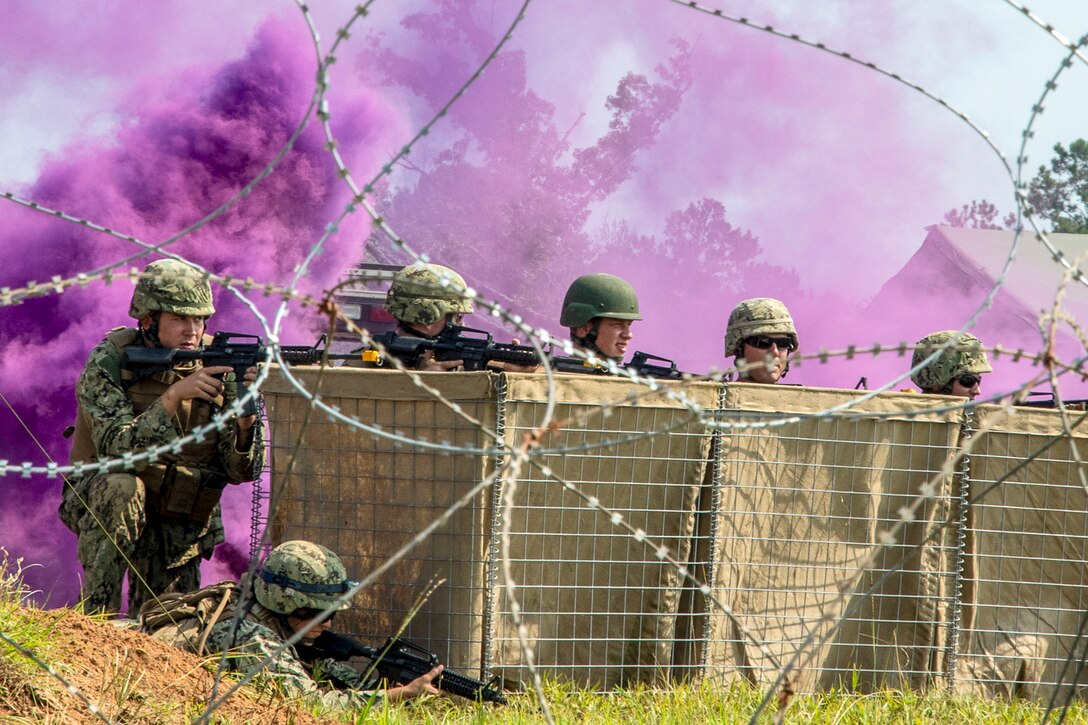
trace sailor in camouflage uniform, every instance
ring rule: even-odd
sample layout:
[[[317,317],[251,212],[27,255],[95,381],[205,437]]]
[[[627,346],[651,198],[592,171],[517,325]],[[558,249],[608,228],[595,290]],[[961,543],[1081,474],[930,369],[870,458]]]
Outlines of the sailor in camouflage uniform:
[[[397,320],[396,335],[434,340],[450,325],[461,326],[465,315],[471,314],[474,310],[472,299],[464,294],[467,286],[462,276],[452,269],[436,264],[417,262],[398,271],[393,278],[384,307]],[[449,371],[461,369],[465,361],[461,359],[437,361],[432,350],[421,353],[417,369],[427,371]],[[516,372],[532,372],[536,367],[493,361],[489,367]],[[374,367],[375,363],[360,361],[345,362],[345,367]],[[352,352],[362,353],[366,348],[360,348]]]
[[[473,313],[474,307],[472,300],[462,293],[466,286],[464,279],[456,271],[440,265],[419,262],[399,270],[394,277],[384,307],[397,321],[396,335],[429,339],[434,339],[449,325],[461,325],[464,315]],[[463,360],[436,361],[432,352],[422,353],[418,369],[435,371],[454,370],[463,365]],[[369,363],[353,361],[344,364],[348,367],[374,367]]]
[[[199,587],[199,564],[225,539],[218,502],[224,485],[256,479],[263,464],[263,433],[256,415],[229,420],[226,427],[159,455],[153,462],[141,461],[128,470],[74,477],[65,486],[59,513],[63,522],[78,536],[78,557],[84,569],[82,595],[86,611],[119,612],[123,577],[130,573],[129,611],[136,612],[147,599],[166,592],[191,590]],[[115,328],[93,350],[76,386],[78,409],[71,458],[72,464],[139,453],[153,446],[166,446],[206,423],[237,394],[230,367],[202,367],[199,361],[185,362],[168,371],[140,378],[122,365],[123,348],[130,346],[194,349],[211,340],[204,335],[207,319],[214,311],[210,283],[197,269],[169,258],[148,264],[135,288],[128,314],[140,322],[138,328]],[[255,368],[246,373],[247,380],[255,379]]]
[[[232,617],[224,615],[210,630],[205,648],[208,653],[228,652],[225,663],[229,670],[243,672],[266,660],[263,673],[285,696],[314,698],[330,709],[360,710],[376,696],[383,696],[391,702],[440,692],[431,682],[443,671],[441,665],[405,685],[376,690],[377,679],[363,680],[363,673],[346,663],[324,658],[311,663],[302,660],[294,647],[283,647],[284,642],[329,608],[347,609],[348,601],[337,601],[357,583],[348,579],[341,558],[326,547],[306,541],[287,541],[272,550],[257,574],[251,591],[246,592],[239,598],[246,610],[236,630]],[[330,617],[309,630],[302,641],[309,642],[318,637],[333,621]]]
[[[724,340],[724,353],[727,358],[732,356],[738,371],[739,382],[773,384],[785,377],[789,369],[789,355],[798,348],[799,340],[793,320],[785,304],[775,298],[753,298],[741,302],[731,311]]]
[[[911,379],[924,393],[951,395],[973,399],[979,395],[982,374],[993,372],[979,338],[967,333],[960,333],[957,343],[949,344],[958,333],[954,329],[931,333],[917,342],[912,359],[912,368],[943,347],[937,358],[915,372]]]

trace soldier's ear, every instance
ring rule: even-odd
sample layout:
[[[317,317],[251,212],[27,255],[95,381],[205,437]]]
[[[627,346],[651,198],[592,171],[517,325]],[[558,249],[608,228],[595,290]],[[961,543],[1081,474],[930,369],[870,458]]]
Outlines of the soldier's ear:
[[[153,323],[153,317],[150,315],[146,315],[139,319],[139,325],[142,330],[150,329]]]

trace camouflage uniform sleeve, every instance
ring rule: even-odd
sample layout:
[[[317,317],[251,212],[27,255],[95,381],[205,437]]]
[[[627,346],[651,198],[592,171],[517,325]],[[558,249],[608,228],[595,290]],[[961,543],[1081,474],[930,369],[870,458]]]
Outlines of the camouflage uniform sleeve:
[[[86,416],[93,442],[100,456],[118,456],[128,452],[144,450],[150,446],[169,443],[177,437],[177,430],[172,419],[160,402],[156,402],[141,415],[136,416],[117,375],[110,370],[119,370],[120,364],[115,347],[108,341],[103,341],[93,350],[76,386],[77,401]]]
[[[303,698],[319,702],[328,709],[359,710],[367,708],[380,693],[355,689],[341,690],[321,688],[301,661],[293,647],[284,649],[275,659],[265,665],[261,675],[267,681],[273,684],[287,697]],[[269,627],[244,619],[232,641],[230,637],[231,622],[222,622],[214,626],[209,635],[207,646],[209,652],[221,652],[228,648],[227,669],[237,672],[245,672],[270,656],[284,643]]]
[[[219,435],[218,454],[228,481],[235,482],[251,481],[258,478],[264,464],[264,431],[262,419],[259,415],[249,434],[242,434],[236,426],[232,424],[227,433]],[[240,436],[248,437],[248,445],[238,446]]]
[[[373,691],[379,688],[380,681],[376,679],[373,673],[371,679],[364,679],[363,674],[370,669],[369,662],[362,666],[365,668],[361,671],[351,664],[333,659],[326,658],[317,660],[311,666],[312,676],[319,682],[327,681],[339,689],[349,689],[361,691]]]

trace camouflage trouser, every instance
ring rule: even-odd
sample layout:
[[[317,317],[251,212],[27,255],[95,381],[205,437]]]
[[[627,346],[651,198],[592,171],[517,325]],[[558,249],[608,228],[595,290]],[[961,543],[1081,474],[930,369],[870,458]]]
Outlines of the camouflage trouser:
[[[172,591],[185,592],[200,588],[200,556],[209,557],[215,544],[222,540],[219,516],[213,516],[214,522],[163,521],[145,512],[145,493],[142,481],[132,474],[106,474],[78,481],[71,487],[66,487],[60,511],[61,518],[78,536],[78,557],[84,569],[82,596],[86,612],[120,612],[122,583],[127,570],[130,574],[129,613],[137,612],[144,602],[156,595]]]

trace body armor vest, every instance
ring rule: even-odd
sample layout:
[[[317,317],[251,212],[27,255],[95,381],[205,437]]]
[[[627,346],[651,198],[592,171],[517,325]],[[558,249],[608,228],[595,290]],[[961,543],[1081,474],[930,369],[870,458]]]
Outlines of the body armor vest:
[[[215,509],[227,480],[217,461],[220,432],[213,430],[200,441],[191,441],[177,453],[165,451],[155,462],[136,472],[145,485],[146,509],[165,518],[177,518],[205,522]],[[138,379],[131,370],[120,368],[120,384],[132,404],[134,416],[139,416],[151,407],[172,384],[199,369],[199,363],[194,361],[181,364],[170,370]],[[174,421],[181,436],[209,423],[216,407],[221,407],[225,401],[220,395],[211,403],[197,399],[181,401],[175,414]],[[70,460],[73,465],[80,461],[93,461],[100,457],[93,441],[85,412],[80,408],[77,413]],[[106,335],[117,351],[117,360],[121,360],[123,348],[136,343],[139,338],[138,330],[130,328],[116,328]],[[208,344],[211,339],[205,336],[203,343]]]

